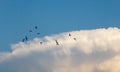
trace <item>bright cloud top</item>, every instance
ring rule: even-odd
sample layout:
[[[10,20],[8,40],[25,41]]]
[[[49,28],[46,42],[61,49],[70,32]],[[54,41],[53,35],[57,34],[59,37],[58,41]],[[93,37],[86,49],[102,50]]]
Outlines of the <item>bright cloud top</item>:
[[[26,43],[21,42],[16,44],[12,45],[12,52],[6,53],[1,53],[0,56],[0,72],[120,72],[120,65],[119,67],[120,61],[120,53],[119,55],[120,49],[120,29],[116,28],[110,28],[106,29],[102,28],[103,29],[88,30],[84,30],[68,32],[50,36],[46,36],[43,38],[36,38],[33,40]],[[55,39],[56,40],[57,40],[59,44],[60,45],[56,45]],[[69,37],[69,32],[72,35],[70,36]],[[40,42],[43,42],[41,45]],[[73,39],[76,38],[76,40]]]

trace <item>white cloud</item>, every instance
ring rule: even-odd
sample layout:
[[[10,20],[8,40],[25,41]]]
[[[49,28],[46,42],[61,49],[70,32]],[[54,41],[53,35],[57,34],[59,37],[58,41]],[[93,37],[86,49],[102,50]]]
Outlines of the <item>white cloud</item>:
[[[75,31],[58,34],[59,35],[46,36],[43,38],[36,38],[33,40],[26,43],[21,42],[16,44],[13,44],[11,50],[12,48],[12,52],[6,53],[0,53],[0,72],[119,72],[120,66],[116,64],[118,64],[120,60],[120,54],[119,56],[120,48],[120,29],[116,28],[110,28],[106,29],[102,28],[103,29],[87,30]],[[57,40],[58,41],[60,45],[56,45],[55,40]],[[42,41],[43,43],[42,45],[38,42]],[[70,32],[72,36],[70,38],[69,35]],[[110,66],[112,65],[116,67],[114,67]],[[76,40],[72,39],[75,38],[76,38]]]
[[[103,62],[99,64],[98,69],[102,71],[111,72],[120,72],[120,55],[118,55],[114,57]]]

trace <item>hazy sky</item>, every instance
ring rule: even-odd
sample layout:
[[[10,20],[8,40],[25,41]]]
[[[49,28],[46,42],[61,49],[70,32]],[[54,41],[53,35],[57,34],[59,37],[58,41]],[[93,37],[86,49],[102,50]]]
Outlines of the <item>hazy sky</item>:
[[[33,26],[38,25],[39,29],[40,32],[42,33],[41,36],[42,37],[46,35],[49,35],[64,32],[75,30],[88,29],[94,29],[104,27],[111,27],[115,26],[118,27],[120,26],[120,8],[119,10],[120,5],[120,1],[118,0],[58,0],[60,1],[52,0],[0,0],[0,51],[8,51],[10,50],[9,46],[13,43],[19,42],[22,38],[26,34],[29,29],[33,28]]]

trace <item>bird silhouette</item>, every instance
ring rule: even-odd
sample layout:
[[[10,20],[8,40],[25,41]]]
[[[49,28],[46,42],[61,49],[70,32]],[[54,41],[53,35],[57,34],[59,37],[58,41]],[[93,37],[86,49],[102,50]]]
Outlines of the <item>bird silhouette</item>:
[[[39,27],[35,26],[35,30],[36,29]]]
[[[59,44],[57,40],[56,41],[55,39],[56,45],[60,45]]]

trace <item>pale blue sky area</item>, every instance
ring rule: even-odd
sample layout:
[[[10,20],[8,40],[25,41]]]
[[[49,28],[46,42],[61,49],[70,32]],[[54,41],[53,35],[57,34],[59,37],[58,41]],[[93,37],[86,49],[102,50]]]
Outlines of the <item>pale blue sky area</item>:
[[[47,35],[55,34],[59,33],[64,32],[75,30],[90,29],[102,28],[115,27],[120,27],[120,0],[0,0],[0,52],[5,51],[10,51],[10,46],[11,44],[19,42],[24,36],[24,35],[28,34],[28,30],[31,29],[33,29],[36,24],[38,27],[38,31],[42,34],[38,37],[43,37]],[[32,34],[31,33],[31,37],[36,37],[36,35]]]

